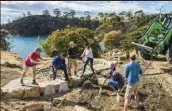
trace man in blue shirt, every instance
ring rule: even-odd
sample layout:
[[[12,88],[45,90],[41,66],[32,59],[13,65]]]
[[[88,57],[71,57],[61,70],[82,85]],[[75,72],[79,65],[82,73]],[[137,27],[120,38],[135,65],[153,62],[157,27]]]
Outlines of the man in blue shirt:
[[[129,101],[131,97],[132,94],[134,94],[135,100],[137,104],[138,109],[139,107],[139,99],[138,92],[140,84],[140,80],[139,75],[142,74],[143,74],[140,64],[135,62],[136,58],[136,55],[131,55],[130,58],[130,63],[126,64],[125,75],[125,76],[127,79],[127,88],[125,94],[124,110],[122,111],[127,111],[128,105],[129,105]]]
[[[58,70],[63,70],[65,75],[65,81],[69,81],[69,79],[66,66],[65,59],[66,56],[63,52],[60,56],[56,56],[56,54],[52,54],[55,56],[52,62],[53,76],[53,80],[57,79],[56,78],[57,69]]]

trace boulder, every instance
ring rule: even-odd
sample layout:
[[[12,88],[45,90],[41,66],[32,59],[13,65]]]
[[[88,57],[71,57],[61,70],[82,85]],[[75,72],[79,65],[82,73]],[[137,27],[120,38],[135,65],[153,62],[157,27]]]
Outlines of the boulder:
[[[20,78],[18,79],[10,81],[7,85],[6,85],[2,87],[2,91],[5,93],[9,94],[11,97],[19,99],[26,98],[35,97],[39,97],[40,95],[40,93],[39,86],[33,85],[27,83],[25,86],[21,86],[20,82]],[[24,84],[26,81],[30,81],[28,80],[32,81],[32,79],[28,77],[26,78],[24,78]]]
[[[51,95],[56,93],[53,85],[47,85],[45,89],[44,95]]]
[[[89,110],[83,107],[76,105],[75,104],[74,111],[89,111]]]
[[[40,111],[44,110],[44,105],[42,104],[31,104],[22,108],[22,111]]]
[[[61,81],[55,80],[48,80],[44,81],[40,83],[38,83],[40,88],[40,93],[44,93],[45,91],[46,86],[49,85],[53,85],[55,90],[55,91],[59,89]]]
[[[104,86],[108,86],[108,80],[110,79],[102,78],[98,78],[98,84]],[[104,84],[104,82],[105,82],[105,83]]]
[[[75,77],[77,76],[72,76],[70,83],[70,86],[77,86],[82,84],[85,80],[85,78]]]

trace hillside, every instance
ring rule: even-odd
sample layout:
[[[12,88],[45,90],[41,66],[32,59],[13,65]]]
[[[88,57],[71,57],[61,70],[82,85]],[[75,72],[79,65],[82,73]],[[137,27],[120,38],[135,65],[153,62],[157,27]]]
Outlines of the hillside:
[[[63,29],[67,27],[68,26],[74,27],[78,27],[87,28],[92,30],[96,29],[99,25],[100,24],[98,20],[85,19],[81,18],[72,18],[58,17],[54,17],[50,15],[31,15],[13,21],[3,25],[1,27],[7,30],[8,30],[11,35],[28,36],[46,35],[50,34],[53,31],[59,29]]]

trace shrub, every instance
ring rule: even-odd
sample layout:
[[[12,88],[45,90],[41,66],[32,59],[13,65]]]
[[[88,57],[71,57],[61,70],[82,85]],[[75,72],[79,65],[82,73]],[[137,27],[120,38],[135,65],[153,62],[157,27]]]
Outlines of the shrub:
[[[10,50],[10,42],[8,42],[5,38],[8,33],[6,30],[1,29],[0,35],[0,39],[1,45],[0,46],[0,50]]]
[[[130,31],[126,34],[126,38],[125,38],[123,43],[122,46],[121,45],[123,51],[128,51],[133,50],[134,47],[133,46],[131,43],[132,42],[137,42],[137,38],[135,37],[140,36],[144,33],[145,29],[149,28],[148,27],[147,25],[145,26],[143,26],[137,29],[135,29],[131,31]]]
[[[121,38],[120,34],[116,31],[112,31],[104,35],[103,44],[104,44],[106,48],[111,49],[115,48],[113,47],[118,48],[120,46],[120,42]]]
[[[80,50],[79,53],[80,54],[82,53],[84,49],[84,45],[86,42],[90,43],[91,47],[92,47],[94,56],[97,57],[98,55],[98,43],[94,38],[94,32],[86,28],[71,28],[69,29],[70,28],[62,30],[57,30],[51,33],[46,40],[46,41],[41,43],[42,47],[46,53],[46,54],[51,55],[53,51],[57,51],[60,55],[61,52],[67,53],[68,45],[69,41],[73,40],[74,41],[76,45],[79,49]]]

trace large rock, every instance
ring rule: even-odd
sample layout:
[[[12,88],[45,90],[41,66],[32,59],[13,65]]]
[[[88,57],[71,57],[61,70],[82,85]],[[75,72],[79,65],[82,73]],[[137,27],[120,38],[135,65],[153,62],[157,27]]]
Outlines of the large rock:
[[[85,78],[75,77],[77,76],[72,76],[70,83],[70,87],[77,86],[81,85],[85,80]]]
[[[44,81],[40,83],[38,83],[40,88],[40,92],[43,93],[45,92],[45,89],[47,85],[53,85],[55,90],[58,90],[60,86],[61,81],[55,80],[48,80]]]
[[[104,86],[108,86],[108,80],[110,79],[102,78],[98,78],[98,84]]]
[[[42,104],[31,104],[22,108],[22,111],[40,111],[44,110],[44,105]]]
[[[77,105],[74,107],[74,111],[89,111],[89,110],[83,107]]]
[[[7,85],[6,85],[2,87],[2,91],[5,93],[9,94],[11,97],[20,99],[25,98],[35,97],[39,97],[40,95],[40,93],[39,86],[32,85],[29,83],[26,84],[26,86],[21,86],[20,82],[20,78],[18,79],[10,81]],[[28,81],[32,81],[32,79],[28,77],[29,78],[24,78],[24,82]]]

